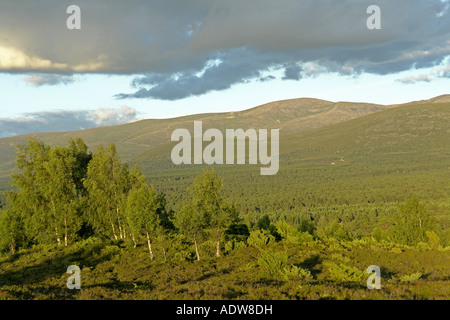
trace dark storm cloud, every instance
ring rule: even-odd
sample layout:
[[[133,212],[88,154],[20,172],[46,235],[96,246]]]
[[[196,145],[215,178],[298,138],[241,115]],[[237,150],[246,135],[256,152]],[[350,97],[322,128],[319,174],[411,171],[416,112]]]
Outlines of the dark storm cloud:
[[[56,0],[38,1],[22,1],[4,0],[0,5],[0,72],[36,72],[56,74],[67,74],[88,72],[114,74],[135,74],[134,92],[117,94],[116,98],[152,98],[172,100],[229,88],[233,85],[255,79],[260,81],[269,79],[264,73],[269,70],[283,70],[285,79],[297,80],[326,72],[357,75],[364,72],[383,75],[438,65],[450,52],[450,17],[447,1],[433,0],[365,0],[230,0],[138,1],[77,1],[82,13],[82,30],[70,31],[65,27],[65,10],[68,3]],[[367,7],[374,4],[381,7],[381,30],[367,30]],[[211,61],[222,61],[212,66]]]
[[[24,134],[32,132],[50,132],[73,131],[80,130],[102,126],[124,124],[136,120],[136,110],[123,105],[120,109],[106,109],[100,108],[94,111],[64,111],[44,112],[28,113],[24,114],[19,118],[0,119],[0,137],[6,137]]]
[[[296,65],[292,65],[287,67],[286,66],[283,79],[286,80],[299,80],[303,77],[301,75],[302,69],[300,66]]]
[[[130,94],[121,94],[115,97],[120,99],[127,98],[144,98],[151,97],[164,100],[175,100],[194,95],[200,95],[213,90],[222,90],[230,88],[233,84],[242,83],[255,78],[261,78],[261,72],[267,70],[273,60],[271,56],[266,54],[260,53],[256,60],[254,52],[250,51],[245,48],[231,49],[225,54],[220,54],[216,56],[217,62],[213,64],[209,63],[209,67],[203,70],[202,74],[198,75],[199,69],[195,73],[191,71],[169,75],[165,74],[150,74],[137,78],[133,82],[133,86],[137,87],[144,86],[150,86],[150,89],[141,88],[137,92]],[[284,61],[279,58],[278,63]]]

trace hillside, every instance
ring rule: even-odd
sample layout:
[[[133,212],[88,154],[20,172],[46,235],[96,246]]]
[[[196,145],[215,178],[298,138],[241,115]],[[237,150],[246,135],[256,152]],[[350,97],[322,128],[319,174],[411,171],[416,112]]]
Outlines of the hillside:
[[[362,212],[377,212],[378,217],[387,217],[396,212],[397,203],[416,196],[427,201],[432,212],[439,218],[444,237],[449,241],[450,184],[450,150],[450,103],[438,104],[429,104],[404,106],[374,113],[360,118],[307,131],[280,135],[280,169],[276,175],[268,177],[260,176],[260,165],[219,165],[214,168],[224,178],[225,192],[237,203],[250,221],[256,221],[261,214],[268,214],[275,219],[281,216],[292,221],[303,215],[317,214],[349,220],[347,226],[355,230],[363,228],[369,233],[374,227],[366,223],[365,227],[358,221],[351,221],[351,217]],[[167,194],[170,204],[175,207],[186,198],[186,190],[195,178],[207,165],[174,165],[169,158],[174,143],[168,143],[141,154],[135,159],[152,184]],[[377,219],[375,225],[383,226],[383,218]]]
[[[178,128],[186,128],[190,129],[194,120],[202,120],[206,127],[222,129],[229,128],[279,128],[283,134],[309,130],[361,117],[370,114],[402,105],[381,105],[365,103],[345,102],[333,102],[309,98],[301,98],[271,102],[248,110],[225,113],[200,114],[168,119],[150,119],[112,127],[102,127],[79,131],[48,133],[36,133],[0,139],[0,179],[5,179],[9,174],[10,170],[14,168],[15,150],[15,145],[24,143],[28,138],[33,137],[41,139],[50,144],[65,144],[69,138],[80,137],[94,150],[97,146],[115,142],[123,158],[128,161],[153,148],[168,142],[173,131]],[[429,103],[442,103],[450,101],[450,95],[444,95],[425,101],[419,101],[403,104],[404,106]]]
[[[450,141],[450,103],[427,104],[403,106],[375,113],[351,120],[311,130],[300,131],[293,133],[281,129],[280,154],[280,162],[283,166],[300,163],[310,159],[327,159],[331,161],[340,160],[343,156],[368,155],[375,153],[379,155],[393,153],[397,154],[408,153],[441,152],[443,156],[448,153],[448,148]],[[157,172],[161,168],[177,168],[170,161],[170,152],[175,143],[167,143],[142,153],[132,160],[141,166]],[[339,110],[343,104],[347,106],[352,104],[337,103],[332,108]]]
[[[125,160],[130,160],[144,152],[169,141],[173,131],[178,128],[191,128],[193,120],[202,120],[205,127],[217,128],[221,130],[228,128],[279,128],[284,132],[298,132],[348,120],[389,108],[389,106],[385,106],[362,103],[336,103],[315,99],[304,98],[272,102],[248,110],[226,113],[201,114],[169,119],[151,119],[123,125],[110,127],[101,127],[81,131],[50,133],[38,133],[0,139],[0,178],[9,176],[9,172],[14,166],[14,156],[15,145],[25,143],[28,138],[33,137],[41,139],[50,144],[65,144],[69,138],[80,137],[94,150],[97,146],[112,143],[116,144],[120,153]]]

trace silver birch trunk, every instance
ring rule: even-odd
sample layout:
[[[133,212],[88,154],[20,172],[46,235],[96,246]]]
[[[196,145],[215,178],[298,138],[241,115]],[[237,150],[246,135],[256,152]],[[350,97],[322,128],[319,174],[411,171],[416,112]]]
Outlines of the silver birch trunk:
[[[147,234],[148,246],[150,257],[151,260],[153,260],[153,254],[152,250],[151,243],[148,231],[145,233]]]
[[[200,259],[198,247],[197,240],[195,236],[194,238],[195,248],[196,252],[197,260],[200,261]]]

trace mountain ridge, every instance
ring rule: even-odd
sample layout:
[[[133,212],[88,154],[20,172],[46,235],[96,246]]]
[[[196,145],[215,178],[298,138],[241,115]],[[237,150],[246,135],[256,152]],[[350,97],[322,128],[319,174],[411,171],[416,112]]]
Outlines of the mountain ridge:
[[[94,152],[96,147],[110,143],[115,143],[124,160],[129,161],[154,148],[170,142],[171,134],[175,129],[185,128],[192,132],[193,120],[203,120],[203,129],[210,128],[215,128],[222,130],[229,128],[265,128],[269,129],[278,128],[284,135],[323,127],[347,121],[389,109],[420,104],[420,102],[414,102],[398,105],[384,105],[361,102],[334,102],[312,98],[300,98],[275,101],[241,111],[216,113],[204,113],[164,119],[145,119],[131,123],[114,126],[93,128],[79,131],[58,132],[50,133],[35,133],[5,138],[0,138],[0,177],[6,177],[15,164],[15,145],[25,143],[28,138],[38,138],[49,144],[65,144],[70,138],[81,137]],[[426,100],[430,103],[442,103],[450,99],[450,95],[443,95]]]

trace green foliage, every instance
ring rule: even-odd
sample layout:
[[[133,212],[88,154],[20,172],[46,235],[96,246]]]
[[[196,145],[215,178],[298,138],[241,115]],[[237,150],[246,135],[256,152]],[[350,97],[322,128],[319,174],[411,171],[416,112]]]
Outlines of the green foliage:
[[[10,208],[6,209],[0,211],[0,251],[9,250],[11,253],[15,253],[16,249],[20,247],[24,247],[26,242],[25,233],[23,229],[23,224],[20,215]]]
[[[257,262],[259,267],[262,277],[269,280],[283,281],[294,280],[312,280],[311,272],[300,267],[295,265],[287,265],[288,258],[287,253],[283,251],[279,252],[275,252],[271,250],[265,250],[260,252]]]
[[[246,242],[250,234],[249,230],[247,225],[242,223],[233,223],[226,229],[224,233],[225,235],[225,241],[242,242]]]
[[[275,240],[276,241],[280,241],[281,239],[281,235],[278,233],[277,228],[271,221],[268,215],[266,214],[259,219],[257,223],[257,227],[260,229],[269,231],[272,236]]]
[[[295,265],[291,265],[290,267],[284,267],[284,273],[283,271],[284,279],[287,280],[303,280],[307,281],[308,280],[312,280],[312,277],[311,272],[300,267]]]
[[[382,228],[377,227],[375,228],[374,229],[371,234],[374,239],[379,242],[380,241],[384,238],[384,235],[382,230],[380,229]]]
[[[435,299],[448,300],[448,278],[450,271],[448,250],[421,250],[415,247],[404,247],[404,252],[398,255],[390,252],[393,244],[384,242],[380,243],[371,240],[343,241],[338,252],[326,243],[274,243],[263,250],[258,250],[250,246],[235,249],[220,259],[214,258],[214,249],[203,255],[202,261],[192,262],[195,257],[191,243],[178,233],[169,240],[166,263],[160,253],[152,263],[148,258],[148,253],[144,245],[134,248],[95,237],[79,241],[67,247],[59,247],[55,244],[41,244],[9,254],[0,255],[0,284],[0,299],[100,300],[183,299],[189,300],[206,299],[227,299],[264,300],[270,299],[311,300],[323,299],[356,300],[366,299],[387,300]],[[349,277],[351,267],[364,270],[375,261],[382,269],[382,290],[368,290],[364,279],[358,282],[359,277]],[[71,291],[66,288],[66,281],[69,275],[65,273],[67,266],[72,264],[79,265],[82,271],[82,290]],[[343,270],[344,276],[330,278],[328,266],[329,261]],[[154,252],[161,252],[163,244],[157,241]],[[210,247],[215,238],[211,237],[203,244]],[[403,277],[412,281],[402,282]]]
[[[152,238],[156,237],[160,227],[160,220],[157,212],[158,206],[158,198],[153,187],[148,187],[142,176],[141,183],[136,183],[129,193],[127,199],[126,210],[125,208],[127,221],[131,228],[133,236],[133,241],[135,236],[145,235],[147,239],[150,257],[153,261],[153,253],[151,246]]]
[[[289,224],[284,220],[278,220],[275,224],[276,229],[278,234],[280,235],[281,239],[287,243],[294,243],[299,242],[301,235],[294,227]]]
[[[258,229],[250,232],[250,234],[247,240],[247,244],[256,248],[262,248],[269,244],[269,243],[273,243],[275,242],[275,238],[271,235],[269,231],[264,229]]]
[[[257,225],[258,228],[261,229],[269,230],[270,226],[271,226],[271,222],[269,216],[266,214],[265,214],[258,220]]]
[[[87,219],[92,226],[101,234],[108,235],[113,239],[123,239],[126,235],[126,218],[123,211],[126,203],[127,195],[132,186],[133,178],[127,165],[122,162],[117,152],[115,145],[110,144],[108,148],[99,147],[89,163],[87,174],[84,184],[89,194],[88,203]]]
[[[157,200],[157,196],[153,188],[144,184],[140,186],[133,188],[130,192],[127,198],[126,215],[128,223],[136,236],[140,235],[144,235],[147,233],[152,233],[156,231],[159,225],[159,218],[156,212],[158,203]]]
[[[271,250],[265,250],[260,252],[257,263],[261,272],[261,276],[270,280],[274,280],[283,281],[285,278],[285,269],[287,265],[287,260],[288,258],[286,252],[274,252]]]
[[[346,283],[347,282],[362,283],[366,275],[364,272],[354,267],[349,266],[343,263],[336,263],[332,261],[325,261],[324,264],[327,270],[327,279],[333,281]]]
[[[303,219],[302,219],[298,227],[298,230],[301,232],[306,232],[313,236],[317,235],[316,234],[317,227],[314,222],[309,219],[305,219],[307,218]]]
[[[19,214],[24,225],[26,236],[36,242],[45,242],[56,241],[59,245],[64,238],[64,245],[68,245],[69,241],[75,241],[77,233],[82,223],[81,206],[84,190],[81,183],[85,176],[87,163],[90,157],[87,148],[81,140],[70,140],[68,147],[57,146],[51,147],[42,142],[35,139],[29,139],[26,145],[18,145],[17,150],[17,164],[18,172],[12,175],[13,184],[19,189],[9,194],[9,201],[14,210]]]
[[[428,239],[428,244],[432,250],[438,250],[442,249],[442,247],[440,243],[440,239],[438,235],[433,231],[426,231],[426,235]]]
[[[243,241],[237,241],[231,240],[233,241],[226,241],[225,244],[225,253],[229,254],[236,250],[238,250],[246,247],[248,245]]]
[[[200,260],[200,255],[198,249],[198,241],[205,229],[208,225],[208,218],[205,212],[198,210],[192,202],[188,202],[181,208],[175,216],[175,225],[178,230],[183,234],[189,237],[191,237],[194,242],[196,251],[197,260]]]
[[[426,232],[433,229],[435,224],[434,220],[427,211],[424,205],[416,198],[413,198],[398,206],[398,212],[393,219],[393,223],[394,227],[392,231],[392,237],[397,242],[408,245],[415,245],[420,242],[424,242],[426,238]]]
[[[349,240],[350,238],[348,234],[344,229],[342,226],[342,224],[335,220],[330,223],[330,224],[323,225],[322,224],[318,230],[318,235],[325,238],[332,238],[342,240]]]
[[[227,200],[223,198],[220,192],[223,184],[222,181],[213,170],[207,170],[203,173],[195,178],[191,191],[192,199],[188,201],[176,216],[175,224],[181,232],[192,237],[195,243],[197,259],[200,260],[197,244],[197,240],[205,228],[209,227],[215,230],[217,244],[216,247],[216,257],[220,256],[220,240],[227,227],[232,223],[238,221],[238,212],[235,205],[232,204]]]
[[[286,134],[282,137],[281,166],[277,175],[265,180],[253,166],[218,166],[219,177],[213,170],[199,175],[204,166],[171,167],[164,154],[170,154],[169,144],[137,158],[156,189],[148,188],[137,170],[129,170],[112,147],[94,154],[94,160],[81,141],[69,143],[69,147],[53,147],[37,142],[19,149],[16,189],[8,198],[13,210],[0,212],[0,248],[12,251],[12,243],[17,254],[5,254],[0,257],[1,298],[150,298],[177,298],[312,299],[325,298],[348,299],[409,299],[418,297],[448,299],[448,249],[441,249],[450,244],[449,222],[450,192],[448,181],[448,106],[408,106],[350,122],[301,134]],[[83,241],[77,238],[87,223],[97,236],[113,237],[113,225],[118,237],[121,226],[123,239],[134,233],[146,236],[146,229],[157,231],[153,251],[163,253],[150,265],[145,246],[130,248],[121,242],[115,244],[92,238]],[[81,293],[68,295],[58,287],[64,286],[64,266],[73,261],[82,263],[86,286]],[[363,281],[368,275],[361,271],[374,262],[382,267],[383,289],[368,291]],[[56,247],[55,225],[62,240],[65,231],[64,218],[68,219],[69,247]],[[224,235],[224,258],[215,259],[213,246]],[[129,160],[139,153],[121,142],[122,155]],[[191,263],[198,253],[197,242],[204,242],[200,245],[203,261]],[[185,204],[176,214],[167,207]],[[96,190],[87,180],[102,182]],[[298,286],[298,280],[312,280],[308,285]],[[286,282],[275,284],[260,278]],[[422,201],[410,199],[414,192]],[[2,208],[7,207],[5,199],[0,198]],[[192,184],[191,195],[184,191]],[[49,196],[57,197],[53,206]],[[7,190],[2,179],[0,189]],[[31,274],[37,269],[40,277]],[[400,115],[406,121],[396,121]],[[195,241],[196,253],[191,249]],[[243,220],[237,221],[238,212]]]
[[[173,238],[170,241],[170,243],[168,255],[168,260],[170,261],[181,262],[186,260],[190,260],[192,254],[191,253],[191,243],[187,242],[184,236],[180,234],[175,234]]]
[[[400,277],[400,281],[404,283],[411,283],[416,281],[422,278],[423,274],[419,272],[408,275],[405,275]]]

